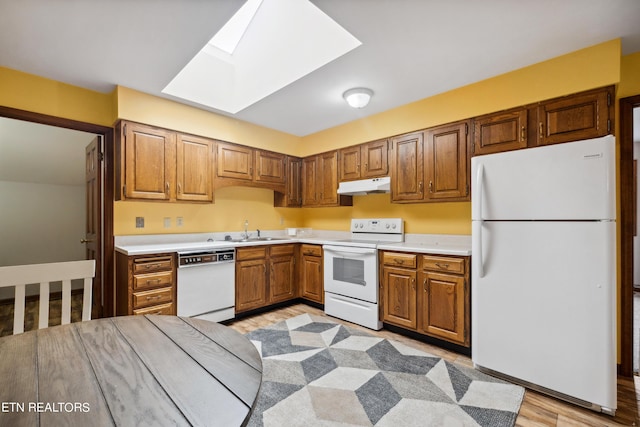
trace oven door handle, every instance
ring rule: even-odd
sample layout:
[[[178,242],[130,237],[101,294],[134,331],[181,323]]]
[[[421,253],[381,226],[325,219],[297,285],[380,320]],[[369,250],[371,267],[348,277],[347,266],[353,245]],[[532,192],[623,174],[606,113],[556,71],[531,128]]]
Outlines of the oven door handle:
[[[376,249],[372,248],[360,248],[356,247],[336,246],[332,246],[324,245],[323,248],[326,251],[351,255],[368,255],[376,253]]]

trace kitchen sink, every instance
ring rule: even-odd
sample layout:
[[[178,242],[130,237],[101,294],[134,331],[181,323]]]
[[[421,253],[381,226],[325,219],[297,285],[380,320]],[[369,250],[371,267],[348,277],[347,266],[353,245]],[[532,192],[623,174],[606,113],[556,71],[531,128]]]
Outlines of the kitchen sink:
[[[274,241],[289,240],[285,238],[269,237],[251,237],[247,239],[246,238],[240,239],[232,239],[229,241],[234,242],[248,242],[269,241]]]

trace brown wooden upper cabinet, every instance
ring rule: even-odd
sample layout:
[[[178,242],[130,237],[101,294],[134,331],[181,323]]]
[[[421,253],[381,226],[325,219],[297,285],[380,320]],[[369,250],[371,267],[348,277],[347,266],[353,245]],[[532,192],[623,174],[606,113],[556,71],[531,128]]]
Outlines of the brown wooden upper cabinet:
[[[424,197],[423,188],[423,148],[424,132],[416,132],[396,137],[391,140],[391,202],[417,202],[422,201]]]
[[[474,118],[473,154],[476,155],[493,153],[523,148],[527,148],[528,116],[528,111],[526,107],[519,108],[486,115]]]
[[[213,201],[213,172],[215,147],[214,141],[204,138],[189,135],[177,134],[177,171],[176,188],[177,192],[176,199],[186,201],[198,201],[209,202]]]
[[[230,178],[249,181],[253,180],[254,150],[251,148],[234,144],[219,142],[217,150],[217,177],[222,178]]]
[[[279,207],[300,207],[302,204],[302,158],[287,156],[286,160],[285,193],[274,192],[274,206]]]
[[[340,171],[340,181],[345,181],[370,178],[379,177],[388,175],[388,140],[385,139],[342,149],[339,151]]]
[[[485,115],[473,119],[473,155],[488,154],[512,150],[600,137],[611,133],[613,129],[612,121],[614,114],[612,101],[614,94],[614,87],[605,87],[545,101],[505,111]]]
[[[230,143],[218,142],[217,159],[217,171],[216,188],[231,185],[237,185],[268,188],[281,192],[285,192],[285,164],[286,156],[282,154],[255,149],[248,147]]]
[[[341,196],[337,194],[338,182],[338,151],[332,151],[304,158],[302,165],[302,205],[306,207],[315,206],[352,206],[352,196]]]
[[[116,157],[120,170],[117,176],[117,187],[116,196],[117,200],[134,199],[151,200],[209,202],[213,200],[212,174],[214,150],[214,141],[147,125],[131,122],[121,121],[116,126],[119,141],[116,145]]]
[[[469,173],[468,140],[469,121],[464,121],[432,128],[393,138],[391,142],[391,201],[400,203],[442,201],[450,201],[469,200],[469,190],[468,179]]]
[[[613,107],[612,103],[613,89],[609,88],[598,89],[540,103],[537,108],[538,130],[538,145],[545,145],[594,138],[609,134],[612,130]]]

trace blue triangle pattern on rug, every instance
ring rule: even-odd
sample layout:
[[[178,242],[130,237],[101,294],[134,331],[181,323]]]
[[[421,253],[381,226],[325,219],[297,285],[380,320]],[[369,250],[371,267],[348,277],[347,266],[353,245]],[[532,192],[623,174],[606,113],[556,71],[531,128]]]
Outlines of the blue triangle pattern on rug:
[[[247,425],[254,427],[277,427],[293,425],[355,425],[436,426],[444,424],[474,426],[510,427],[514,425],[524,394],[523,388],[492,377],[468,367],[449,362],[421,351],[338,324],[326,317],[304,315],[246,334],[261,352],[264,362],[263,377],[277,381],[264,380],[256,406]],[[290,380],[297,384],[284,384]]]

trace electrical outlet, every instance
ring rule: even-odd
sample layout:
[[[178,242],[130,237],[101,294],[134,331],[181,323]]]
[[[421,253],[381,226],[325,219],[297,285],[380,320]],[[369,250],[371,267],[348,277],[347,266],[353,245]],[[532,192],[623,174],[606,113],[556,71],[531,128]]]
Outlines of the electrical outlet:
[[[136,228],[144,228],[144,217],[136,217]]]
[[[164,227],[166,228],[170,228],[171,226],[171,218],[169,217],[165,217],[164,220]]]
[[[184,223],[183,218],[184,217],[176,217],[176,226],[178,227],[182,227]]]

